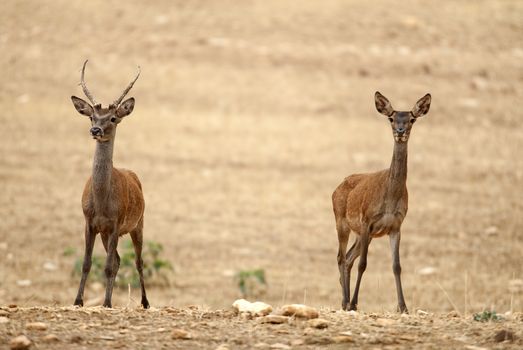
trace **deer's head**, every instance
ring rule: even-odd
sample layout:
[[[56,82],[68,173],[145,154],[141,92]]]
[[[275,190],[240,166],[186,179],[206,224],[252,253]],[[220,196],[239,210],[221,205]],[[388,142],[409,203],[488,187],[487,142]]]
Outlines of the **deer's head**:
[[[431,95],[427,93],[427,94],[417,101],[415,105],[411,111],[395,111],[388,99],[379,92],[375,92],[375,101],[376,109],[382,114],[388,117],[392,128],[394,138],[396,142],[407,142],[410,134],[411,129],[417,118],[421,117],[428,113],[431,101]]]
[[[83,65],[80,84],[86,96],[93,105],[80,98],[72,95],[71,99],[76,110],[81,114],[90,118],[91,122],[91,127],[90,132],[91,136],[99,142],[105,142],[114,137],[117,124],[125,117],[133,111],[135,102],[134,98],[130,98],[122,102],[123,99],[131,89],[140,75],[140,71],[123,92],[121,96],[112,103],[107,108],[103,108],[100,103],[96,102],[93,96],[87,88],[84,79],[85,68],[88,61],[86,60]]]

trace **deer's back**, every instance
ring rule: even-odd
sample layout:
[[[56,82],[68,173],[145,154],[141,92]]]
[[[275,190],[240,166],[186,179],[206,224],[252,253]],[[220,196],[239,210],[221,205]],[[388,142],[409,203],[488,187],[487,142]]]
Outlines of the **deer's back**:
[[[90,219],[97,232],[104,232],[110,230],[115,217],[119,234],[122,235],[132,231],[142,220],[145,206],[141,184],[136,174],[132,170],[112,168],[112,171],[110,192],[107,196],[105,201],[98,203],[92,185],[92,177],[89,178],[86,184],[82,198],[82,205],[85,217]]]

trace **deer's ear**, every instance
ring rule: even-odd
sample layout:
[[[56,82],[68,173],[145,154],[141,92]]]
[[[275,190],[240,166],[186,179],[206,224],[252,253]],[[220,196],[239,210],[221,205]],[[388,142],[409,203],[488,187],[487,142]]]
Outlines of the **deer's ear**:
[[[378,112],[387,116],[391,116],[394,112],[394,110],[391,104],[388,99],[379,92],[377,91],[375,94],[375,102],[376,108]]]
[[[92,116],[93,112],[93,107],[88,103],[82,99],[75,96],[71,96],[71,99],[76,110],[81,114],[87,116]]]
[[[431,101],[431,96],[428,92],[427,94],[417,101],[413,109],[412,108],[412,113],[417,119],[417,117],[421,117],[426,114],[428,113],[430,107]]]
[[[130,98],[126,100],[118,107],[116,113],[119,118],[122,118],[128,115],[133,111],[135,103],[135,99],[134,98]]]

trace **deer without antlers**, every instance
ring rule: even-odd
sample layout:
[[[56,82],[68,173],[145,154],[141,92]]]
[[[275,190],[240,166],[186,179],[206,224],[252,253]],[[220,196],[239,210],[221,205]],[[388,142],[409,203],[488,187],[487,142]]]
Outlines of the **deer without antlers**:
[[[141,305],[145,308],[149,307],[144,284],[142,258],[144,201],[141,184],[136,174],[130,170],[113,168],[112,160],[114,143],[117,125],[133,111],[135,101],[133,97],[121,102],[140,75],[140,71],[118,98],[106,108],[102,108],[101,104],[97,103],[85,84],[84,76],[87,59],[83,66],[81,76],[81,85],[86,96],[90,100],[91,104],[75,96],[71,97],[74,106],[79,113],[89,117],[91,121],[90,135],[96,140],[96,148],[94,159],[92,175],[87,181],[82,195],[82,206],[85,219],[85,252],[79,289],[74,305],[82,306],[85,283],[91,267],[92,254],[96,236],[99,232],[107,255],[105,270],[107,280],[104,307],[112,307],[111,301],[114,282],[120,263],[117,247],[119,236],[130,233],[136,256],[136,265],[139,275],[141,287]]]
[[[366,268],[368,247],[372,239],[385,235],[389,235],[398,302],[398,311],[404,313],[408,312],[404,299],[401,282],[401,269],[399,251],[401,225],[406,215],[408,206],[408,196],[406,184],[407,172],[407,145],[412,126],[416,120],[424,115],[430,110],[431,96],[427,94],[419,100],[411,111],[404,112],[395,111],[389,101],[381,93],[375,92],[375,104],[378,111],[386,116],[391,123],[394,139],[394,150],[390,168],[378,172],[366,174],[356,174],[349,176],[337,187],[332,196],[333,205],[339,242],[338,263],[342,293],[342,307],[345,311],[349,303],[349,310],[357,310],[358,296],[362,276]],[[350,275],[354,260],[360,255],[357,279],[353,297],[350,301]],[[350,231],[357,233],[356,240],[347,253],[346,252]]]

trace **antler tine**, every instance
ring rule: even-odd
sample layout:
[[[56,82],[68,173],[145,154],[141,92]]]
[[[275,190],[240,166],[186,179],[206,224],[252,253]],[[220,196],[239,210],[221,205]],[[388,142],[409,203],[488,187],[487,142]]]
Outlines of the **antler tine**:
[[[141,71],[140,66],[138,66],[138,72],[135,78],[130,83],[123,92],[121,96],[111,104],[115,107],[118,107],[120,103],[121,103],[123,99],[132,88],[134,84],[140,75]]]
[[[93,96],[88,89],[85,83],[84,78],[85,70],[88,60],[86,60],[83,65],[81,76],[81,80],[80,85],[82,86],[84,93],[88,99],[92,102],[93,105],[97,105],[97,103],[94,98]]]

